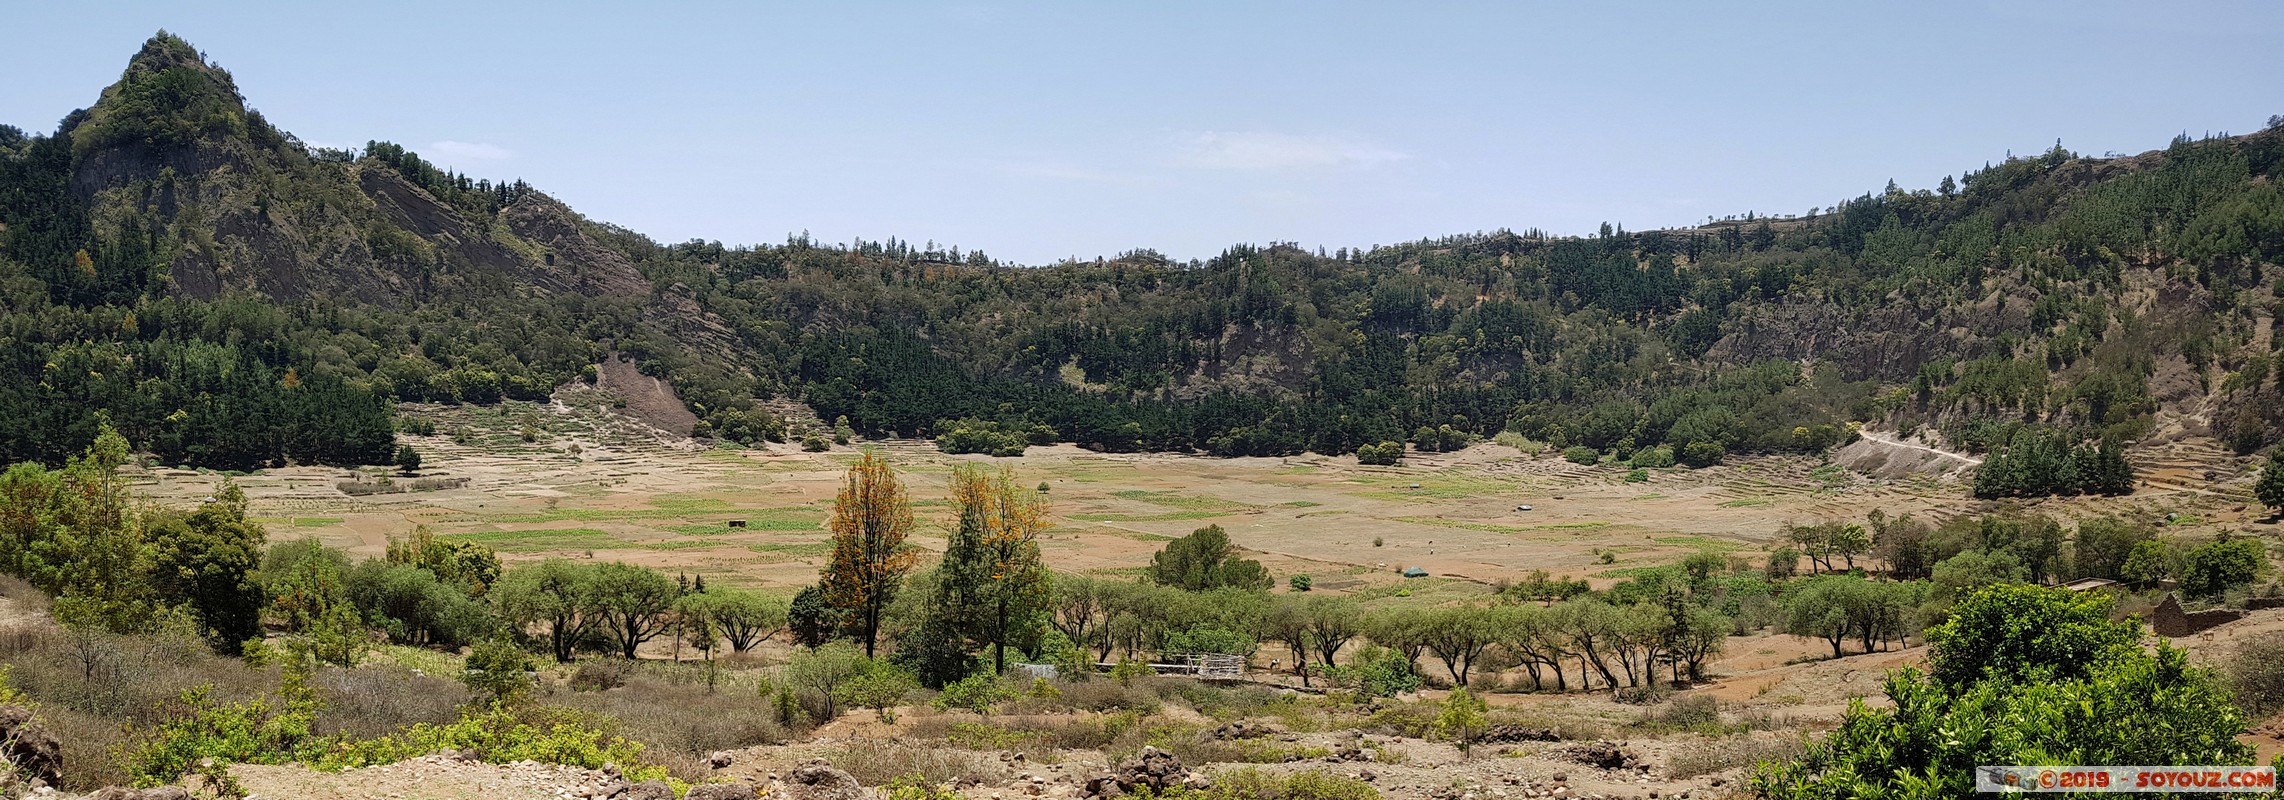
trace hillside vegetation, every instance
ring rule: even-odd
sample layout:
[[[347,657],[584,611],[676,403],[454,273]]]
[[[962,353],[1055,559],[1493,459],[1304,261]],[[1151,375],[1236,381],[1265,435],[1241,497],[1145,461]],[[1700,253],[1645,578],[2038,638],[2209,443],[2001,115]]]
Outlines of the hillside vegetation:
[[[1104,450],[1203,450],[1217,455],[1346,454],[1396,441],[1435,451],[1506,431],[1562,446],[1703,465],[1737,452],[1821,451],[1849,438],[1851,421],[1934,428],[1965,449],[2106,453],[2101,444],[2209,434],[2248,454],[2284,435],[2273,335],[2284,254],[2284,202],[2273,176],[2284,161],[2284,130],[2190,140],[2132,158],[2091,158],[2056,149],[1973,170],[1928,192],[1889,187],[1804,216],[1745,216],[1692,229],[1563,236],[1506,230],[1328,253],[1288,243],[1234,246],[1209,261],[1174,262],[1148,250],[1034,268],[1000,263],[981,252],[896,241],[664,244],[583,217],[529,186],[457,176],[383,141],[352,152],[310,147],[270,124],[189,43],[160,33],[95,104],[40,136],[0,127],[0,409],[0,459],[58,462],[92,443],[101,417],[167,462],[240,469],[280,463],[378,463],[393,456],[388,402],[541,398],[617,351],[672,383],[701,419],[695,433],[744,443],[784,437],[786,424],[761,401],[793,398],[865,435],[929,436],[984,424]],[[1992,495],[2111,490],[2115,480],[1991,487]]]

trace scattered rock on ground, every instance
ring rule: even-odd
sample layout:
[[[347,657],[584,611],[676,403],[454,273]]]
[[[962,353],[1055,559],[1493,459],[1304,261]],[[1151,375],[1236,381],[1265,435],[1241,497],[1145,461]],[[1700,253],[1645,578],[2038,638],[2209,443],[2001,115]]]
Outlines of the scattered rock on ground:
[[[672,788],[662,781],[648,780],[631,785],[610,800],[676,800]]]
[[[1220,726],[1208,732],[1210,738],[1224,741],[1263,737],[1281,733],[1273,726],[1260,723],[1237,721]]]
[[[1561,737],[1552,728],[1535,728],[1512,724],[1491,725],[1481,741],[1497,743],[1544,741],[1560,741]]]
[[[683,800],[755,800],[757,792],[751,784],[740,781],[726,783],[697,785],[691,788]]]
[[[1177,757],[1171,753],[1146,745],[1138,755],[1121,763],[1108,774],[1094,778],[1085,784],[1085,794],[1094,797],[1119,797],[1133,792],[1138,788],[1146,788],[1155,796],[1182,784],[1189,778],[1189,772]]]
[[[868,800],[869,796],[863,787],[848,773],[831,766],[819,759],[792,771],[785,782],[785,800]]]
[[[1649,768],[1633,750],[1608,741],[1600,741],[1558,750],[1556,755],[1575,762],[1606,770],[1645,770]]]

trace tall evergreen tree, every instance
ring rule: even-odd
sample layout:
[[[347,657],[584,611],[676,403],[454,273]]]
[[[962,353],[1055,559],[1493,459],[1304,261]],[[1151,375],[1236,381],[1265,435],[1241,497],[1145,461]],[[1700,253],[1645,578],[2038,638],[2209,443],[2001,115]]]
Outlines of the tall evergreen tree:
[[[1050,583],[1036,539],[1047,524],[1047,499],[1038,491],[1018,484],[1011,466],[992,473],[979,465],[967,464],[954,469],[952,497],[957,517],[940,571],[936,609],[944,623],[991,652],[995,672],[1005,673],[1007,646],[1038,636],[1046,622]]]
[[[2284,515],[2284,445],[2280,445],[2272,449],[2255,486],[2255,493],[2260,502],[2270,507],[2275,514]]]

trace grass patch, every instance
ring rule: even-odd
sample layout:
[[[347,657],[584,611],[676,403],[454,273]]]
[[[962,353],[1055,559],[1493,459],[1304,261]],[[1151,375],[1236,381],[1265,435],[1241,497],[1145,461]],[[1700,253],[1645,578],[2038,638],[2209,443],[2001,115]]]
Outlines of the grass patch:
[[[1828,487],[1836,487],[1848,483],[1850,479],[1844,467],[1836,464],[1832,464],[1818,467],[1810,471],[1810,477]]]
[[[1717,537],[1692,535],[1655,537],[1654,541],[1661,545],[1726,552],[1745,548],[1742,543]]]
[[[733,510],[734,506],[727,501],[716,498],[681,495],[663,495],[650,499],[649,504],[655,508],[685,513],[702,512],[724,512]]]
[[[722,546],[722,543],[703,540],[671,540],[667,541],[641,543],[635,546],[643,549],[665,551],[669,551],[709,547]]]
[[[338,525],[344,522],[344,518],[326,517],[297,517],[292,520],[292,526],[298,528],[311,528]]]
[[[440,538],[481,543],[499,552],[537,552],[559,550],[581,550],[630,548],[640,546],[604,530],[589,528],[567,528],[532,530],[502,530],[447,534]]]
[[[1665,567],[1647,566],[1636,566],[1610,569],[1592,573],[1593,577],[1620,579],[1632,579],[1663,570]]]
[[[1303,508],[1317,507],[1323,504],[1313,501],[1300,500],[1298,501],[1290,501],[1279,505],[1284,507]]]
[[[1717,506],[1723,508],[1739,508],[1766,507],[1774,504],[1773,500],[1765,498],[1743,498],[1721,502]]]
[[[1084,513],[1067,515],[1072,519],[1090,522],[1140,522],[1203,519],[1230,516],[1237,512],[1229,511],[1181,511],[1156,514]]]
[[[1348,483],[1368,487],[1374,490],[1362,494],[1380,499],[1413,500],[1423,497],[1442,499],[1462,499],[1509,492],[1519,487],[1513,480],[1457,473],[1440,473],[1425,476],[1389,475],[1369,475],[1351,479]],[[1409,488],[1416,483],[1420,488]]]
[[[772,554],[795,558],[819,557],[829,555],[832,549],[831,542],[811,542],[809,543],[776,543],[753,545],[747,548],[758,553]]]
[[[1166,491],[1125,490],[1112,492],[1111,496],[1123,499],[1134,500],[1166,507],[1190,511],[1232,511],[1253,508],[1249,505],[1211,497],[1178,494]]]

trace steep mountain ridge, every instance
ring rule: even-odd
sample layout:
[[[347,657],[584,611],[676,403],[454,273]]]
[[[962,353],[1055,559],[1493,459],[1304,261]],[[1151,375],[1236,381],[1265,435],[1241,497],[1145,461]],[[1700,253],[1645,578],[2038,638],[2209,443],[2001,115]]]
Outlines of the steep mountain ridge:
[[[2059,430],[2082,440],[2149,441],[2212,437],[2245,454],[2284,436],[2275,327],[2284,253],[2284,202],[2272,177],[2284,162],[2284,129],[2195,141],[2128,158],[2085,158],[2060,149],[1989,166],[1929,192],[1887,188],[1799,218],[1744,217],[1693,229],[1564,236],[1503,231],[1324,254],[1290,244],[1238,245],[1212,260],[1175,263],[1151,251],[1031,268],[909,242],[666,245],[587,218],[528,186],[455,176],[387,142],[348,152],[307,147],[248,109],[229,75],[163,32],[148,43],[95,105],[44,137],[0,130],[1,367],[47,380],[0,390],[0,410],[74,400],[173,459],[218,380],[249,398],[313,379],[379,399],[482,402],[541,396],[618,352],[675,386],[708,435],[749,442],[782,435],[775,407],[794,399],[867,432],[928,435],[961,418],[1049,429],[1055,437],[1106,450],[1205,450],[1216,454],[1343,453],[1387,439],[1438,449],[1505,430],[1624,457],[1653,448],[1700,462],[1731,452],[1822,450],[1845,438],[1850,421],[1934,430],[1972,452],[2004,447],[2023,430]],[[0,456],[55,458],[93,431],[57,418],[0,439]],[[250,432],[235,465],[294,459],[272,430]],[[114,398],[114,372],[157,390],[149,403]],[[83,358],[100,368],[58,379],[47,365]]]

